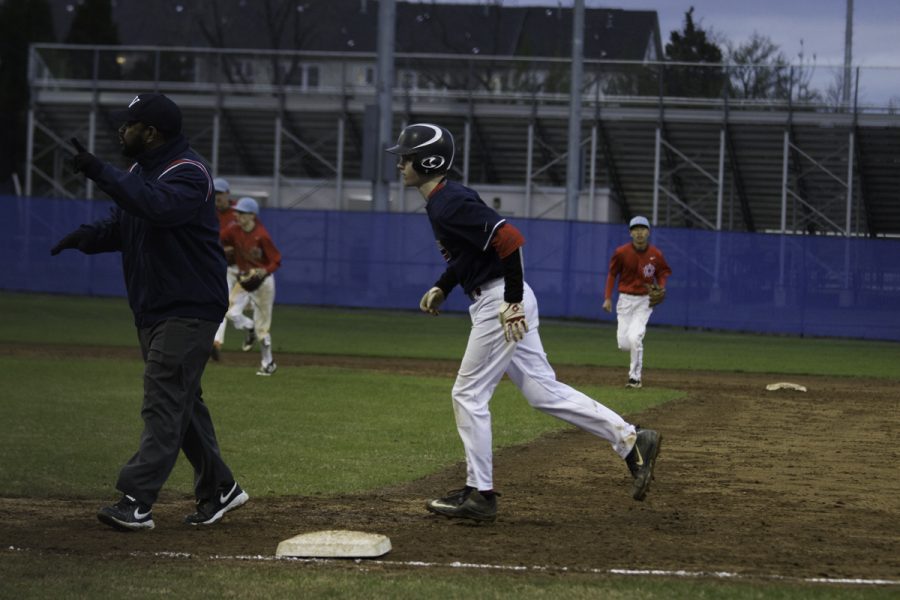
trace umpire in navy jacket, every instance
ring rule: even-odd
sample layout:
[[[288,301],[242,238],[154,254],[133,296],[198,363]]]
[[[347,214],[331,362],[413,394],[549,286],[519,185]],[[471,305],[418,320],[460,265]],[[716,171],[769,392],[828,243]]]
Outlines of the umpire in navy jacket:
[[[215,212],[213,183],[209,168],[181,134],[182,116],[177,104],[162,94],[148,93],[137,95],[126,109],[112,115],[122,124],[118,131],[123,156],[136,161],[128,170],[121,170],[87,152],[75,138],[71,140],[77,152],[71,160],[71,167],[94,181],[116,203],[107,219],[79,227],[50,249],[52,256],[69,247],[90,254],[120,250],[129,304],[132,309],[145,365],[142,416],[144,423],[139,449],[120,471],[116,487],[124,495],[120,501],[97,512],[100,521],[120,530],[153,529],[151,510],[182,449],[195,470],[196,511],[184,519],[190,525],[207,525],[217,522],[226,513],[249,500],[222,459],[210,414],[202,399],[201,378],[211,351],[214,335],[227,309],[226,262],[219,240],[218,219]]]

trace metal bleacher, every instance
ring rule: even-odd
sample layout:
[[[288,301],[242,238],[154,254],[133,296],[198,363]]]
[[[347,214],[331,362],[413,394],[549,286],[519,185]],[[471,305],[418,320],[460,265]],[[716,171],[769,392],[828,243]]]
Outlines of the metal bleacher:
[[[584,95],[582,118],[582,195],[595,188],[608,198],[611,209],[593,220],[621,220],[635,214],[653,215],[660,225],[761,232],[774,231],[867,236],[900,234],[899,116],[886,106],[838,107],[793,101],[739,102],[720,97],[701,101],[676,97],[602,94],[595,90]],[[364,171],[370,126],[366,109],[375,103],[375,86],[354,84],[290,87],[257,81],[239,83],[212,78],[185,80],[72,79],[60,76],[51,58],[62,46],[49,45],[32,47],[31,161],[28,192],[32,195],[67,196],[94,195],[81,179],[67,174],[62,164],[69,137],[92,140],[94,152],[108,158],[119,154],[111,111],[124,107],[137,92],[157,89],[171,95],[183,109],[186,132],[195,148],[212,163],[218,174],[264,192],[269,206],[345,209],[371,185]],[[567,96],[556,90],[540,92],[396,89],[393,129],[418,120],[437,120],[453,131],[460,149],[454,174],[480,190],[502,190],[511,200],[503,205],[514,215],[563,219],[558,199],[564,197],[568,117]],[[301,59],[321,66],[323,73],[351,70],[358,61],[373,57],[305,55]]]

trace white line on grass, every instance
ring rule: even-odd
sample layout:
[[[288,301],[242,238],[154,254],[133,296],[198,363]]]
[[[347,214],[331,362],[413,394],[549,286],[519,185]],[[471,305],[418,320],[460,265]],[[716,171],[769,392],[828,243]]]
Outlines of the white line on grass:
[[[587,569],[534,565],[536,566],[506,565],[454,562],[444,563],[417,561],[399,561],[364,559],[350,559],[359,564],[374,564],[388,566],[435,568],[439,567],[526,572],[565,572],[631,576],[651,576],[697,578],[712,578],[741,580],[764,579],[792,582],[851,585],[900,585],[900,580],[851,578],[805,578],[784,576],[772,574],[766,575],[743,575],[735,572],[719,571],[708,572],[702,571],[649,569],[605,569],[591,568]],[[308,563],[326,563],[346,562],[347,559],[284,557],[242,556],[229,557],[217,556],[209,558],[220,559],[259,560],[281,560]]]
[[[589,569],[536,565],[532,566],[453,562],[445,563],[418,561],[399,561],[368,559],[306,558],[298,557],[280,557],[265,555],[208,555],[207,559],[214,560],[262,561],[278,561],[320,564],[344,563],[351,561],[360,564],[370,564],[399,567],[480,569],[487,570],[527,572],[565,572],[628,576],[651,576],[685,578],[706,578],[740,580],[766,579],[776,581],[838,585],[887,586],[900,585],[900,580],[886,579],[842,578],[828,578],[818,577],[806,578],[785,576],[773,574],[747,575],[725,571],[697,571],[656,569],[588,568]],[[134,557],[147,556],[178,559],[190,559],[196,557],[193,553],[166,551],[156,552],[135,551],[128,554]],[[26,548],[11,546],[5,549],[14,552],[31,552]]]

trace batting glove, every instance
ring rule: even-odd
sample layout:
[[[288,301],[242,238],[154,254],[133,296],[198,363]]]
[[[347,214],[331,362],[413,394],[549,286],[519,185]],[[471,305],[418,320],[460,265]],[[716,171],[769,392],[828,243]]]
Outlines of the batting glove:
[[[77,153],[68,160],[69,164],[74,173],[82,172],[89,178],[93,179],[100,175],[103,167],[103,162],[85,149],[78,139],[73,137],[70,141],[75,148]]]
[[[507,342],[523,340],[525,334],[528,330],[528,326],[526,320],[524,312],[524,306],[520,303],[512,303],[502,302],[500,309],[499,319]]]
[[[444,292],[438,287],[431,287],[423,296],[420,302],[420,309],[425,312],[435,316],[439,316],[439,308],[445,299]]]

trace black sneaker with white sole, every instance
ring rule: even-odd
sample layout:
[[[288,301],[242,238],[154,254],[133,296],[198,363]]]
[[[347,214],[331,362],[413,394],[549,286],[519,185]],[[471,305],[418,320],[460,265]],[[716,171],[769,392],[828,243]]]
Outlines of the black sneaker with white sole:
[[[125,494],[120,501],[113,505],[98,510],[97,517],[99,521],[121,531],[135,531],[145,529],[153,529],[155,525],[152,519],[151,508],[147,506],[143,506],[133,497]]]
[[[625,460],[631,474],[634,479],[632,494],[634,499],[640,501],[644,500],[653,477],[653,471],[660,448],[662,436],[654,430],[638,428],[635,444]]]
[[[249,496],[237,483],[234,482],[220,488],[212,498],[197,501],[197,507],[195,512],[185,517],[185,523],[192,525],[211,525],[220,520],[228,511],[236,509],[243,505],[249,500]]]
[[[499,494],[495,492],[491,493],[486,496],[471,486],[449,492],[447,496],[437,499],[433,499],[426,502],[426,509],[430,512],[452,518],[466,518],[478,521],[494,522],[497,515],[497,502],[496,498]]]
[[[263,366],[262,366],[257,370],[256,375],[263,376],[270,376],[276,372],[277,368],[277,364],[273,361]]]

